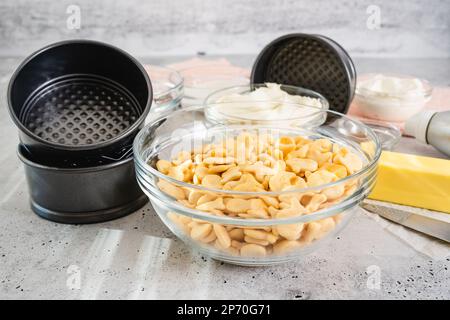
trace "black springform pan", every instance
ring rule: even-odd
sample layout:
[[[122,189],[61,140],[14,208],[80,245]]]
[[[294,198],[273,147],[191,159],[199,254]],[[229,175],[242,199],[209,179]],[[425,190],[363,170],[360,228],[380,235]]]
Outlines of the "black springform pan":
[[[251,83],[275,82],[276,83],[301,87],[315,91],[323,95],[329,101],[330,109],[342,113],[347,112],[354,95],[356,84],[356,73],[354,65],[349,55],[337,42],[322,35],[297,33],[283,36],[276,39],[267,45],[258,56],[254,63],[251,75]]]

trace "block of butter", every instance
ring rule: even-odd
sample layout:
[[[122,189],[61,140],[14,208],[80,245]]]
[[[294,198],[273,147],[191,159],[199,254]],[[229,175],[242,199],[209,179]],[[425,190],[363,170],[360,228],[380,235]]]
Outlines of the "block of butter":
[[[450,213],[450,160],[441,159],[407,154],[383,151],[379,163],[377,182],[369,198],[389,202]]]

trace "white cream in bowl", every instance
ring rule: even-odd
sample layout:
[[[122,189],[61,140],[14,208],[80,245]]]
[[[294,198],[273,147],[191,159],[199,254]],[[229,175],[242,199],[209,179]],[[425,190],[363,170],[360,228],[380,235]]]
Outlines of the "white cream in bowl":
[[[225,90],[224,94],[215,98],[213,102],[207,99],[206,104],[210,116],[219,121],[232,121],[230,122],[249,121],[255,122],[262,121],[279,121],[299,119],[305,119],[317,112],[328,108],[328,104],[323,104],[320,99],[300,94],[290,94],[282,89],[282,85],[273,83],[266,83],[264,86],[260,85],[253,90],[246,91],[228,92]],[[300,88],[298,90],[306,90]]]
[[[406,120],[423,109],[426,103],[430,99],[432,90],[427,81],[412,77],[377,74],[369,74],[361,77],[358,83],[356,90],[355,101],[359,110],[365,117],[380,120],[398,122],[402,122]]]

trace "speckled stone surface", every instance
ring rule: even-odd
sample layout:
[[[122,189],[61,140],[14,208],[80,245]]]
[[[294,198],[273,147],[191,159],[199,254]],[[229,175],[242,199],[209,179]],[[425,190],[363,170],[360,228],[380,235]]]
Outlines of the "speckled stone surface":
[[[6,106],[5,91],[11,73],[21,59],[3,59],[0,63],[0,85],[1,89],[0,114],[0,299],[40,299],[103,298],[122,299],[149,298],[286,299],[362,299],[366,298],[387,299],[450,299],[450,246],[440,243],[448,252],[448,256],[435,259],[418,252],[361,210],[339,236],[310,255],[298,261],[278,266],[249,268],[223,264],[193,252],[173,236],[157,217],[149,204],[131,215],[111,222],[89,225],[63,225],[43,220],[30,211],[28,201],[28,193],[22,167],[16,156],[17,131],[9,117]],[[408,69],[440,85],[448,85],[450,60],[420,60],[402,61],[357,59],[357,68],[364,71],[390,67],[396,73]],[[402,139],[399,150],[441,156],[430,147],[419,145],[411,139]],[[254,57],[230,57],[237,64],[248,66]],[[380,278],[379,288],[372,281],[375,269]],[[166,63],[168,59],[153,59],[144,62]]]

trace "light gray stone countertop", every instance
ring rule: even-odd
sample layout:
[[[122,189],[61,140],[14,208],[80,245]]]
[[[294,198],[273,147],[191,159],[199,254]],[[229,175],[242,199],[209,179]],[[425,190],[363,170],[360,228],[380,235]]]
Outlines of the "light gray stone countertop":
[[[174,237],[155,214],[150,204],[128,216],[111,222],[88,225],[67,225],[50,222],[37,217],[29,208],[27,187],[22,166],[16,155],[17,129],[12,122],[7,111],[5,94],[10,75],[22,59],[4,57],[0,62],[0,84],[2,97],[0,105],[0,299],[33,299],[110,298],[114,299],[149,298],[168,299],[172,298],[251,299],[360,299],[369,298],[390,299],[450,299],[450,255],[435,257],[416,251],[410,244],[402,240],[385,225],[393,224],[360,210],[340,235],[316,251],[298,261],[276,266],[248,268],[224,264],[195,253]],[[383,71],[414,74],[442,86],[450,86],[450,60],[440,59],[393,60],[355,59],[358,72]],[[412,139],[403,138],[395,150],[444,157],[431,147],[419,144]],[[230,61],[243,66],[250,66],[255,57],[230,56]],[[380,288],[368,285],[369,276],[373,275],[373,270],[379,270]],[[141,59],[142,61],[162,64],[183,59],[174,57],[170,59]],[[73,277],[80,274],[79,289]],[[450,253],[450,246],[438,242],[443,247]]]

